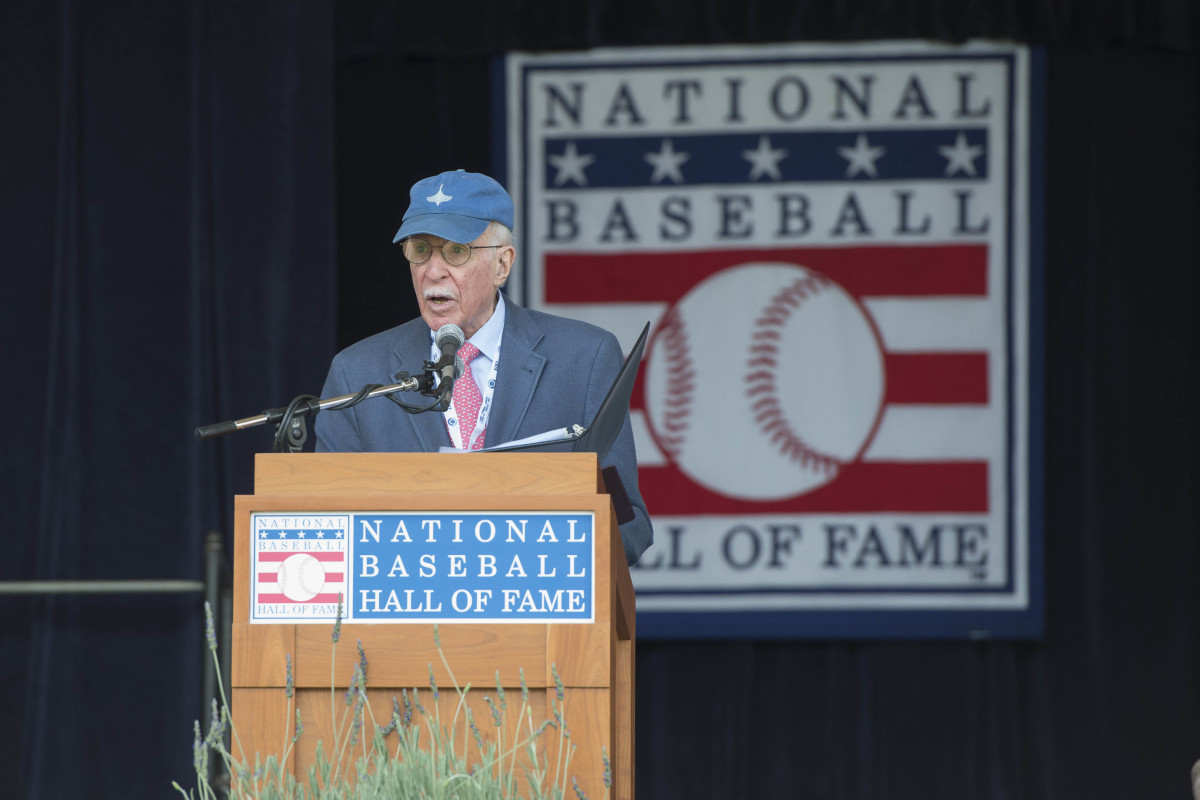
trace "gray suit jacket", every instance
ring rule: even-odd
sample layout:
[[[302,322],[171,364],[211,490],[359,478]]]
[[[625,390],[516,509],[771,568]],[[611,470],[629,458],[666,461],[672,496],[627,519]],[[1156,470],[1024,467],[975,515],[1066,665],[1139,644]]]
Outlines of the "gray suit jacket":
[[[590,324],[522,308],[506,298],[506,313],[497,381],[486,433],[486,444],[494,445],[574,424],[590,424],[624,359],[614,335]],[[322,412],[315,417],[316,451],[433,452],[451,443],[442,414],[433,412],[411,415],[384,398],[373,398],[347,410]],[[389,384],[396,382],[396,373],[423,374],[423,362],[430,357],[430,328],[419,318],[365,339],[343,350],[334,358],[321,396],[325,398],[353,393],[368,383]],[[627,560],[631,565],[653,541],[651,523],[638,488],[636,458],[628,414],[623,427],[603,465],[615,465],[633,506],[636,518],[620,527]],[[397,397],[412,405],[427,405],[432,399],[413,393],[400,393]]]

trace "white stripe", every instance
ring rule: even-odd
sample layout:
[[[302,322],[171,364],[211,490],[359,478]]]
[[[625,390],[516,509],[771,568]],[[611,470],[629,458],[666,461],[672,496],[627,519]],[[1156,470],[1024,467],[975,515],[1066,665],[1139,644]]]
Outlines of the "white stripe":
[[[980,406],[954,405],[939,406],[891,405],[886,408],[879,429],[863,457],[863,461],[902,461],[979,460],[995,458],[1003,452],[1004,442],[1000,440],[1004,430],[1003,419],[998,418],[1001,409]]]
[[[879,328],[886,350],[892,352],[990,351],[999,346],[998,332],[1005,330],[1001,306],[992,299],[960,298],[915,298],[867,297],[862,301]]]

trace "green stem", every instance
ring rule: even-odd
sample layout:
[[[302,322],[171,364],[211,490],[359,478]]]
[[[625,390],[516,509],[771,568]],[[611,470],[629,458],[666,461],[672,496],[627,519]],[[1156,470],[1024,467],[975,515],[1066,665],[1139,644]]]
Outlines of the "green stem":
[[[336,744],[337,737],[335,707],[336,689],[335,665],[336,661],[337,640],[334,640],[331,650],[330,711],[330,724],[334,726],[334,740]]]

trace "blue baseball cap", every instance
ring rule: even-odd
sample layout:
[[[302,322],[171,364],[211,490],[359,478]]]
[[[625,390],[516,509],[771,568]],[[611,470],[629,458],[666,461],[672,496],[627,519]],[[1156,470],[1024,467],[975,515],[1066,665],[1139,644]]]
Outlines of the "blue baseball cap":
[[[460,243],[470,243],[481,235],[492,221],[497,221],[509,228],[513,228],[514,212],[512,200],[506,191],[497,181],[483,174],[459,170],[446,172],[417,182],[410,191],[410,204],[403,217],[402,225],[394,237],[393,243],[417,234],[429,234]]]

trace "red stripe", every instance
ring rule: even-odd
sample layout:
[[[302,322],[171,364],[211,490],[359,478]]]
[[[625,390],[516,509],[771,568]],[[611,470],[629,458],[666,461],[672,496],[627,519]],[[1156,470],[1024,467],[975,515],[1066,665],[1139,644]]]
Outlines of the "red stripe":
[[[805,266],[826,275],[855,296],[987,296],[987,245],[943,245],[939,246],[870,246],[835,248],[748,249],[740,250],[618,254],[614,255],[555,253],[545,255],[545,302],[553,303],[677,302],[698,281],[730,267],[751,262],[782,262]]]
[[[258,581],[260,584],[267,583],[273,584],[278,583],[277,573],[270,572],[260,573]],[[325,579],[327,583],[332,582],[340,582],[344,580],[344,573],[340,573],[326,572]]]
[[[647,506],[654,515],[693,516],[707,514],[741,515],[763,513],[860,513],[883,512],[988,513],[988,463],[971,462],[861,462],[845,466],[836,480],[816,490],[794,498],[771,502],[754,502],[725,497],[695,484],[675,469],[648,467],[639,468],[639,487]]]
[[[889,353],[885,355],[887,383],[885,402],[892,404],[987,404],[989,400],[988,383],[988,354],[984,352],[964,352],[960,353]]]
[[[339,552],[319,551],[313,552],[301,550],[295,551],[286,551],[282,552],[278,551],[262,552],[257,553],[259,562],[272,562],[277,561],[282,562],[292,555],[301,554],[311,555],[318,560],[328,562],[339,561],[343,561],[345,556],[345,552]]]
[[[255,603],[281,603],[294,604],[309,603],[313,604],[318,603],[337,603],[339,598],[338,593],[322,593],[307,601],[296,601],[289,598],[282,594],[270,594],[261,592],[256,594],[255,599]],[[344,602],[344,594],[342,598]]]

